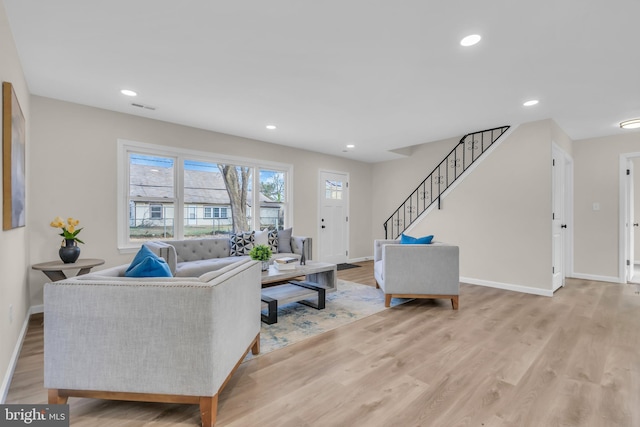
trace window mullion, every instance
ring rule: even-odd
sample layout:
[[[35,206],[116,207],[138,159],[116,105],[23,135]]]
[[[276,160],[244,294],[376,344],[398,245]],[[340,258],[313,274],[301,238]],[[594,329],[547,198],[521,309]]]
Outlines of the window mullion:
[[[254,165],[252,173],[252,209],[251,213],[252,217],[252,230],[260,230],[260,214],[261,216],[260,207],[260,168]]]
[[[175,238],[179,240],[184,239],[185,210],[184,195],[184,158],[180,157],[176,157],[176,163],[174,180],[175,186],[176,201],[175,224]]]

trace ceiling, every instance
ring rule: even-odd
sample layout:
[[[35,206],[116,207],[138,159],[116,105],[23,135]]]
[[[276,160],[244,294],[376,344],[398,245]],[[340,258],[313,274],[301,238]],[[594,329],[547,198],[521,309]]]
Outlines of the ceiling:
[[[574,140],[634,131],[619,130],[619,121],[640,116],[640,24],[640,0],[548,0],[530,1],[424,0],[224,1],[114,0],[99,2],[80,0],[3,0],[30,90],[32,94],[369,162],[398,158],[395,150],[488,128],[553,118]],[[459,41],[468,34],[481,34],[481,42],[473,47],[461,47]],[[119,93],[125,88],[139,93],[134,99]],[[524,108],[523,101],[538,98],[539,105]],[[156,108],[150,109],[131,106],[132,102]],[[266,130],[266,124],[276,124],[277,130]]]

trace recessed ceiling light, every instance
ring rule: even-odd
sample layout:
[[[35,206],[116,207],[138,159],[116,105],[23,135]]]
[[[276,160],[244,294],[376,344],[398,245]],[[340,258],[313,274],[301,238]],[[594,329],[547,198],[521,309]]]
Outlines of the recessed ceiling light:
[[[266,125],[266,128],[270,130],[274,130],[278,128],[274,125]]]
[[[523,103],[523,106],[532,106],[537,104],[540,102],[537,100],[530,100]]]
[[[481,40],[481,36],[476,34],[472,35],[470,35],[463,38],[460,42],[461,45],[466,47],[471,46],[476,44]]]
[[[620,123],[620,127],[626,129],[633,129],[640,128],[640,118],[636,118],[638,119],[635,119],[624,121]]]
[[[121,90],[121,92],[123,95],[130,96],[132,97],[137,96],[137,92],[136,92],[132,90],[125,89]]]
[[[353,144],[349,144],[345,146],[348,148],[355,148],[355,145]]]

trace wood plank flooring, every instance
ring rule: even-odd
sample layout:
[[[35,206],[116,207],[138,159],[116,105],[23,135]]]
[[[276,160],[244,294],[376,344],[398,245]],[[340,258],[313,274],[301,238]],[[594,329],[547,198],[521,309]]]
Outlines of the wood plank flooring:
[[[492,427],[521,426],[640,426],[640,297],[638,286],[570,279],[552,298],[536,296],[477,286],[461,285],[460,310],[453,311],[449,300],[417,300],[384,311],[351,324],[243,363],[220,396],[217,426],[305,427],[310,426],[479,426]],[[200,419],[197,405],[141,403],[69,398],[72,426],[196,426]],[[46,403],[47,394],[43,386],[42,317],[33,315],[6,403]],[[362,267],[339,271],[338,278],[373,285],[372,262],[363,262]]]

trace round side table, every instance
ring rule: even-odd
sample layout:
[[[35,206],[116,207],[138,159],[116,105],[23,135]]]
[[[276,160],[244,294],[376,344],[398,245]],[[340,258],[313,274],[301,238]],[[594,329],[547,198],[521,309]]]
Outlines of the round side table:
[[[74,263],[64,263],[61,261],[51,261],[32,265],[32,269],[41,271],[50,279],[55,282],[61,280],[68,278],[64,270],[79,270],[77,276],[89,273],[93,267],[104,264],[106,260],[100,259],[94,259],[88,258],[86,259],[79,259]]]

